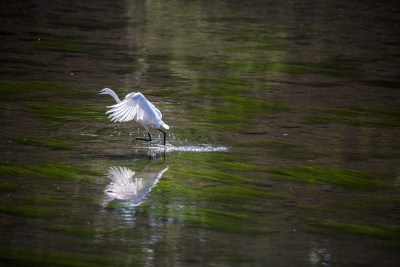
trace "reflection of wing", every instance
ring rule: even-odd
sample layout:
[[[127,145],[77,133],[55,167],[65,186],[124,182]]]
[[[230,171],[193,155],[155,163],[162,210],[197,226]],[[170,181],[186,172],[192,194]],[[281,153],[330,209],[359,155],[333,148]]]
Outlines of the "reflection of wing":
[[[124,200],[129,201],[132,206],[140,205],[144,200],[147,195],[156,184],[162,176],[164,172],[168,170],[168,167],[159,172],[144,172],[139,174],[140,177],[133,178],[135,172],[127,168],[123,167],[111,167],[108,176],[112,181],[107,187],[106,185],[105,193],[107,197],[105,204],[115,199]]]
[[[113,181],[105,188],[105,193],[110,197],[123,200],[129,200],[137,194],[137,192],[141,190],[142,186],[142,179],[138,178],[132,179],[135,173],[135,172],[127,168],[121,167],[111,167],[108,177]]]

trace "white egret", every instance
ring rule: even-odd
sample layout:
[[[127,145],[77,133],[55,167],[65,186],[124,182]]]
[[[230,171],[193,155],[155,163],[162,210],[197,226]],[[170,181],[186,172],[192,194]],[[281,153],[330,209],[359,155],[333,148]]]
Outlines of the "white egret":
[[[125,122],[133,120],[142,125],[148,134],[148,138],[137,137],[136,140],[152,141],[152,139],[149,128],[155,128],[163,133],[163,144],[166,145],[166,132],[161,129],[162,126],[165,129],[169,129],[168,125],[162,121],[162,115],[160,111],[139,92],[133,92],[128,94],[122,102],[117,95],[111,88],[105,88],[94,94],[107,94],[113,97],[117,104],[107,107],[111,109],[107,111],[106,114],[110,114],[109,117],[113,122]]]

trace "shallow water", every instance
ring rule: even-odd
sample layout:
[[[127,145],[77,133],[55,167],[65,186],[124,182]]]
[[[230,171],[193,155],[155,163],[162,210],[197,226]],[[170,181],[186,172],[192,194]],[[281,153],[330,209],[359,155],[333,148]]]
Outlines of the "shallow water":
[[[400,245],[399,151],[400,147],[399,16],[395,1],[352,3],[345,1],[254,1],[243,3],[239,1],[156,1],[86,2],[41,1],[37,3],[16,1],[0,4],[1,65],[0,78],[0,144],[2,153],[0,159],[0,260],[1,266],[289,266],[397,266]],[[165,148],[157,131],[152,132],[154,140],[148,143],[133,139],[147,134],[135,123],[112,124],[104,113],[113,101],[112,97],[90,95],[105,87],[112,87],[121,97],[132,91],[140,91],[162,111],[165,122],[171,126]],[[118,184],[115,169],[126,177]]]

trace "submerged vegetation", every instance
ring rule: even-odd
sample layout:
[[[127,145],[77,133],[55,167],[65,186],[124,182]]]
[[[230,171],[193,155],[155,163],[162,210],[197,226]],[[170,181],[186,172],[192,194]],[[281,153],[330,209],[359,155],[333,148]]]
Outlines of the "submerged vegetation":
[[[354,71],[344,66],[341,63],[332,61],[320,62],[269,62],[265,60],[235,59],[234,60],[214,61],[208,61],[202,60],[194,61],[194,65],[205,67],[215,70],[220,70],[251,73],[257,72],[274,73],[297,74],[303,75],[310,74],[328,75],[337,76],[344,76],[346,77],[355,75]]]
[[[1,12],[8,22],[0,25],[3,39],[0,102],[1,147],[0,166],[1,266],[291,266],[372,265],[371,259],[381,261],[382,267],[398,261],[398,255],[385,248],[387,244],[399,247],[400,230],[397,224],[400,212],[399,171],[400,146],[397,137],[400,126],[400,112],[395,109],[400,82],[396,82],[396,51],[382,51],[381,47],[394,48],[399,38],[389,32],[394,20],[385,21],[392,12],[380,13],[378,24],[368,21],[369,10],[355,1],[340,1],[340,23],[337,23],[337,9],[314,12],[315,2],[291,1],[289,7],[276,1],[271,5],[258,5],[263,1],[75,1],[69,4],[62,1],[26,3],[10,4]],[[120,92],[141,91],[158,105],[170,127],[167,147],[160,147],[156,129],[153,142],[133,141],[134,137],[147,135],[136,123],[113,124],[105,113],[112,99],[90,97],[93,88],[118,87]],[[113,182],[109,169],[114,166],[132,169],[135,184],[121,188],[139,192],[143,184],[149,187],[139,204],[111,198],[105,193]],[[364,27],[351,36],[352,30],[339,28],[362,20]],[[362,36],[367,26],[371,35],[379,36],[369,45]],[[146,184],[146,178],[153,177],[165,169],[157,183]],[[387,4],[381,4],[377,12],[385,10]],[[322,256],[314,251],[327,252]]]
[[[30,206],[23,206],[25,207],[17,206],[10,206],[6,205],[0,207],[0,213],[23,217],[38,218],[42,218],[42,219],[59,217],[63,214],[61,212],[53,208],[44,207]]]
[[[186,206],[187,207],[173,206],[168,206],[166,209],[161,207],[144,205],[138,208],[138,212],[148,214],[150,214],[177,224],[214,230],[227,232],[247,234],[259,234],[268,232],[268,230],[264,228],[258,228],[256,229],[252,227],[252,223],[256,222],[257,218],[243,213],[235,212],[237,213],[210,209],[202,209],[202,208]]]
[[[397,225],[395,226],[371,226],[356,224],[346,223],[338,221],[328,220],[312,225],[307,231],[323,234],[329,235],[333,235],[337,236],[339,234],[343,235],[348,234],[356,235],[365,237],[369,238],[373,238],[387,241],[393,247],[398,250],[400,249],[400,229]]]
[[[87,106],[83,106],[74,104],[39,104],[30,106],[30,111],[41,116],[57,121],[70,121],[70,122],[86,120],[97,121],[106,121],[108,117],[104,115],[105,109],[91,107]]]
[[[117,258],[110,258],[106,256],[92,255],[85,253],[50,251],[52,250],[47,251],[16,247],[0,247],[0,260],[5,263],[15,266],[55,266],[87,267],[104,266],[120,266],[125,264],[124,260]]]
[[[17,175],[25,177],[45,179],[52,180],[77,180],[85,178],[89,176],[95,175],[99,175],[98,171],[91,169],[73,166],[61,163],[51,163],[53,164],[41,165],[12,164],[0,164],[0,175]]]
[[[390,188],[391,186],[375,179],[377,178],[370,174],[358,171],[343,169],[339,169],[319,166],[287,166],[289,167],[269,168],[268,172],[270,172],[275,178],[311,184],[316,184],[335,185],[353,189],[369,189]]]
[[[329,109],[321,109],[318,111],[322,114],[306,117],[303,119],[305,123],[312,124],[322,124],[333,123],[346,124],[358,126],[365,126],[376,127],[383,126],[396,127],[400,127],[400,111],[396,110],[384,109],[377,109],[355,108],[351,109],[339,108],[333,108]]]
[[[197,80],[197,88],[198,94],[202,96],[199,103],[194,103],[187,106],[188,109],[194,111],[190,115],[193,121],[201,124],[203,128],[213,127],[223,130],[236,130],[254,124],[259,116],[263,116],[279,112],[286,112],[292,110],[288,105],[274,101],[259,98],[248,93],[253,91],[255,84],[248,84],[244,79],[238,78],[229,79],[223,76],[219,77],[215,77],[201,78]],[[207,104],[201,106],[202,112],[196,112],[202,102]]]
[[[0,83],[0,100],[9,102],[10,101],[30,101],[33,99],[39,99],[43,97],[42,93],[44,92],[51,93],[67,90],[68,86],[64,84],[51,81],[31,81],[23,82],[5,81]]]
[[[63,140],[65,139],[45,138],[35,138],[15,137],[10,137],[9,139],[10,141],[26,145],[37,146],[42,147],[46,147],[59,150],[70,149],[74,144],[74,142]]]
[[[45,229],[52,232],[63,233],[68,235],[72,235],[77,236],[80,238],[94,238],[97,236],[108,237],[112,237],[116,238],[119,237],[124,238],[129,237],[133,237],[138,234],[136,234],[131,231],[127,229],[111,229],[98,227],[86,226],[73,226],[55,225],[45,226]]]
[[[95,43],[83,42],[81,36],[73,36],[75,35],[67,36],[54,35],[46,34],[42,34],[40,40],[33,43],[32,47],[34,50],[54,52],[65,53],[70,53],[87,54],[93,56],[103,55],[105,51],[112,49],[126,49],[123,45],[109,44],[105,44]]]

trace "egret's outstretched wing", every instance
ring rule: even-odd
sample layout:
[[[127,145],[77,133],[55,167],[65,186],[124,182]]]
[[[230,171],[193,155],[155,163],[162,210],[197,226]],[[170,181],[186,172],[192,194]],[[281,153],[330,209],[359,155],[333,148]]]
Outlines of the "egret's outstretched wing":
[[[111,109],[105,113],[110,114],[109,118],[115,122],[124,122],[134,120],[143,124],[143,123],[149,125],[153,124],[159,126],[159,122],[161,119],[161,112],[140,93],[132,93],[127,95],[125,99],[122,102],[108,107]]]

